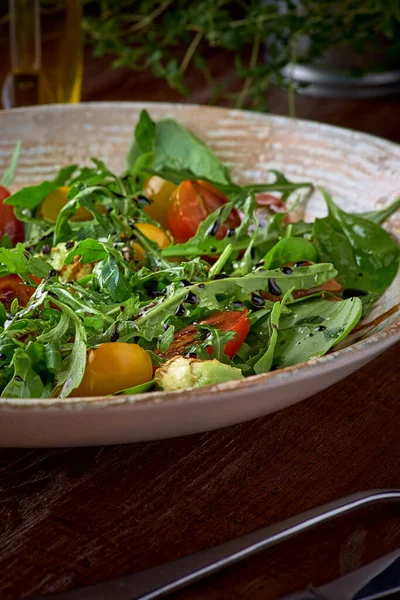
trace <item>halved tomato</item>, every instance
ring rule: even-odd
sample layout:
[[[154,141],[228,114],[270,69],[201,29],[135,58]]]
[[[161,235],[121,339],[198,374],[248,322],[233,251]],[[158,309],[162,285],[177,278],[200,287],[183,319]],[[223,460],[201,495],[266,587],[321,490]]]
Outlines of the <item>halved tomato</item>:
[[[4,187],[0,185],[0,237],[6,234],[14,245],[24,240],[24,227],[22,222],[18,220],[14,214],[14,210],[13,206],[4,204],[4,200],[10,196],[10,192]]]
[[[229,199],[219,190],[207,182],[202,180],[185,180],[176,188],[171,197],[168,208],[167,218],[168,228],[176,243],[183,243],[187,241],[195,235],[200,224],[206,219],[208,215],[222,207]],[[218,227],[214,234],[217,239],[222,239],[227,233],[229,229],[234,229],[239,226],[241,221],[238,212],[233,208],[228,217],[222,225]]]
[[[25,306],[29,301],[36,288],[32,286],[25,284],[17,274],[12,274],[0,277],[0,301],[5,307],[9,311],[12,301],[17,298],[20,306]]]
[[[211,325],[223,332],[230,331],[235,332],[235,337],[226,344],[224,350],[224,354],[231,358],[236,354],[248,334],[250,327],[250,321],[247,315],[248,311],[245,307],[244,311],[218,312],[205,319],[198,324],[191,324],[177,332],[171,345],[162,356],[168,359],[180,355],[185,355],[190,347],[194,342],[195,336],[199,331],[196,325]],[[213,355],[213,348],[210,346],[207,350],[208,354]]]

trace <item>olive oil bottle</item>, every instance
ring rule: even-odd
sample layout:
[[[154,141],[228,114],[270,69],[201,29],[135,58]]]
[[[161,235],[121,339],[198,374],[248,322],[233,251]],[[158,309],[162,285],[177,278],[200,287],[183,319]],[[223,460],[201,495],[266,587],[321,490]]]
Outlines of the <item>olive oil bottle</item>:
[[[5,108],[38,104],[78,102],[80,100],[82,76],[83,58],[81,23],[81,0],[9,0],[10,66],[3,88],[2,101]]]

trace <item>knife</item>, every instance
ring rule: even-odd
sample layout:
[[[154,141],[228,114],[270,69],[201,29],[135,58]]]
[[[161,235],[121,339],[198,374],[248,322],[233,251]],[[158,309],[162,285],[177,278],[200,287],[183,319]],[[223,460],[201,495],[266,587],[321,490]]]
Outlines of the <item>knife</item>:
[[[97,584],[57,594],[38,597],[34,600],[155,600],[166,596],[255,554],[273,545],[334,518],[349,513],[367,505],[384,502],[400,502],[400,489],[389,490],[379,489],[354,494],[323,505],[219,545],[140,572]]]

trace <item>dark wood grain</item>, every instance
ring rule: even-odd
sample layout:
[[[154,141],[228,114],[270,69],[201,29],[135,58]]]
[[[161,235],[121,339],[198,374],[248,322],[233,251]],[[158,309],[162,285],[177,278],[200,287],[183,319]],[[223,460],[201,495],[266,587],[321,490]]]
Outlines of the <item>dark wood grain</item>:
[[[171,440],[122,446],[51,450],[0,450],[0,599],[25,599],[35,594],[55,592],[137,571],[203,549],[351,492],[371,488],[400,486],[400,405],[399,344],[356,373],[326,391],[274,415],[218,431]],[[232,598],[274,599],[310,584],[320,585],[400,546],[400,511],[392,506],[370,508],[274,548],[176,596],[186,600]],[[356,128],[400,141],[400,113],[398,100],[330,100],[301,97],[298,101],[299,116]],[[107,61],[87,61],[83,100],[181,100],[162,83],[148,76],[109,70]],[[219,55],[216,70],[220,82],[233,91],[237,86],[230,61]],[[210,91],[193,74],[191,81],[192,94],[186,101],[206,102]],[[274,90],[269,101],[274,112],[285,112],[286,101],[283,93]]]

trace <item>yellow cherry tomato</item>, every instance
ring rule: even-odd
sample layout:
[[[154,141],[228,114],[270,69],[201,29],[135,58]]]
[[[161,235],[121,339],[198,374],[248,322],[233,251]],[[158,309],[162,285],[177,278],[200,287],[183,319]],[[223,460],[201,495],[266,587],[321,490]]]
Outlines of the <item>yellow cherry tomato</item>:
[[[146,223],[139,223],[135,225],[139,231],[149,239],[157,244],[157,246],[161,249],[168,247],[171,243],[169,238],[163,230],[154,225]],[[134,242],[132,245],[134,252],[134,259],[139,262],[143,260],[145,256],[145,252],[139,243]]]
[[[176,187],[173,183],[169,182],[162,178],[157,176],[151,176],[146,182],[144,190],[147,197],[152,201],[151,205],[145,207],[145,211],[151,218],[160,223],[165,229],[167,226],[167,212],[170,198]]]
[[[56,223],[60,211],[69,200],[68,196],[69,188],[68,186],[63,186],[51,192],[45,197],[38,211],[38,216],[51,223]],[[93,218],[90,212],[81,206],[70,220],[73,221],[87,221]]]
[[[103,343],[96,348],[88,351],[87,364],[83,379],[78,388],[73,391],[73,396],[100,396],[112,394],[131,387],[145,383],[151,380],[153,376],[152,362],[148,353],[142,348],[136,344],[131,344],[120,342]]]

